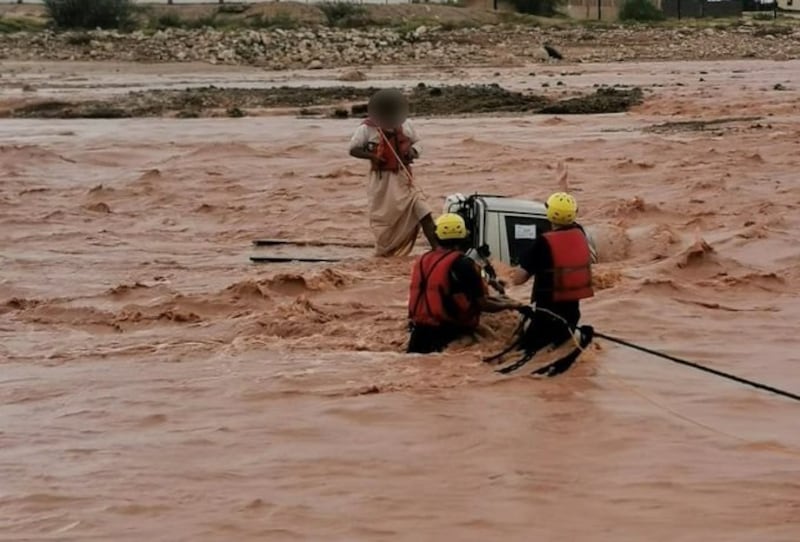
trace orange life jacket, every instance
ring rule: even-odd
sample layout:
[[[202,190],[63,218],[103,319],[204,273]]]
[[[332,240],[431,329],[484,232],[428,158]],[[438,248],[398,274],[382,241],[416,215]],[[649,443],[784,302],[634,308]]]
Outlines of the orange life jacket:
[[[557,230],[546,233],[542,236],[549,246],[553,261],[553,302],[568,302],[582,300],[593,296],[591,265],[592,258],[589,244],[584,233],[578,228],[564,230]]]
[[[379,140],[376,151],[379,164],[373,163],[373,168],[383,171],[399,172],[401,165],[398,157],[402,160],[410,154],[412,147],[412,142],[403,132],[402,127],[398,127],[390,133],[383,129],[371,119],[364,120],[365,125],[375,128],[379,131]],[[410,171],[410,165],[405,167]]]
[[[409,299],[409,319],[416,325],[439,326],[448,323],[474,330],[479,326],[480,309],[463,293],[452,293],[450,273],[453,264],[462,254],[458,251],[439,248],[422,255],[415,263],[412,274]]]

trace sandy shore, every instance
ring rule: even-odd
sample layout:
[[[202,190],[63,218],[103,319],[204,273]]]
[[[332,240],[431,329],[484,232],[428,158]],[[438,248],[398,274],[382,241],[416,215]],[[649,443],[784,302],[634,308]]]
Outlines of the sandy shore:
[[[601,342],[567,376],[549,381],[497,377],[479,359],[501,346],[514,321],[488,318],[494,338],[435,357],[403,356],[408,260],[374,260],[368,250],[304,248],[293,253],[352,256],[343,264],[254,266],[247,261],[255,237],[295,237],[369,242],[363,166],[346,157],[346,142],[357,122],[278,115],[236,119],[4,120],[0,124],[0,445],[0,530],[10,540],[594,540],[795,542],[800,535],[797,407],[790,402]],[[523,90],[562,78],[568,89],[552,86],[541,92],[556,94],[621,83],[646,87],[646,102],[624,115],[418,118],[428,152],[417,173],[435,208],[449,193],[481,190],[540,200],[555,188],[554,165],[566,160],[585,223],[600,231],[599,295],[585,305],[585,319],[600,330],[793,391],[800,390],[800,366],[795,329],[800,313],[800,183],[800,65],[796,60],[557,65],[431,73],[422,68],[368,70],[365,84],[473,81]],[[328,84],[338,71],[264,73],[247,68],[192,65],[3,64],[1,101],[25,100],[22,84],[36,85],[38,94],[89,98],[142,89],[205,84]],[[529,295],[525,287],[510,292],[521,300]]]

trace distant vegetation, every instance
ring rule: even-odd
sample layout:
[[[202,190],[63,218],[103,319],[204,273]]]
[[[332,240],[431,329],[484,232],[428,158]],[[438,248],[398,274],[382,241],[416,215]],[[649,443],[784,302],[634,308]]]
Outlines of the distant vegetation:
[[[12,33],[24,31],[32,31],[41,30],[44,26],[44,24],[40,22],[31,20],[24,18],[11,18],[0,16],[0,34],[5,33]]]
[[[661,21],[666,19],[664,14],[654,3],[649,0],[625,0],[620,7],[618,16],[621,21],[640,21],[644,22]]]
[[[129,0],[44,0],[45,7],[53,23],[57,28],[74,29],[93,29],[97,28],[108,29],[124,29],[132,27],[135,5]]]
[[[354,28],[367,26],[375,24],[369,16],[366,8],[362,5],[344,1],[322,2],[319,7],[325,16],[329,26],[335,27]]]
[[[393,27],[402,33],[409,34],[421,26],[436,27],[445,31],[486,24],[488,18],[450,17],[427,16],[419,11],[410,12],[408,16],[392,19],[365,5],[346,0],[326,0],[302,11],[293,11],[278,4],[267,14],[255,9],[250,5],[238,3],[211,4],[201,11],[201,16],[188,16],[177,6],[138,6],[134,0],[43,0],[50,22],[0,15],[0,33],[40,30],[46,26],[59,29],[82,29],[159,30],[171,28],[197,29],[202,28],[229,29],[290,29],[321,24],[334,28],[361,28],[375,26]],[[567,0],[507,0],[516,8],[516,12],[498,12],[487,23],[533,25],[546,24],[542,17],[556,17],[568,20],[559,10]],[[657,5],[658,0],[622,0],[618,15],[621,22],[658,22],[667,19]],[[683,22],[689,25],[737,25],[742,23],[741,17],[730,21],[706,19]],[[756,31],[756,35],[791,33],[797,28],[788,23],[778,28],[774,25]],[[574,20],[577,24],[601,27],[613,26],[612,22]],[[753,18],[757,20],[772,19],[772,13],[758,13]],[[457,0],[447,0],[446,5],[460,5]]]
[[[303,26],[304,22],[294,18],[287,12],[278,12],[271,16],[263,14],[233,18],[229,15],[246,13],[248,6],[223,4],[210,13],[200,18],[190,19],[181,18],[177,11],[167,11],[149,18],[148,27],[155,29],[178,28],[204,28],[231,29],[242,28],[265,29],[274,28],[291,29]],[[367,8],[363,5],[339,0],[316,4],[323,16],[325,25],[334,28],[363,28],[373,26],[392,26],[403,32],[409,32],[421,26],[435,26],[445,31],[478,25],[474,21],[466,20],[458,22],[448,21],[439,21],[419,17],[394,21],[379,21],[372,18]]]
[[[151,17],[148,26],[155,29],[161,30],[169,28],[184,28],[188,29],[207,28],[223,29],[228,28],[244,28],[263,29],[274,28],[291,29],[301,26],[300,22],[293,18],[287,13],[278,13],[271,17],[263,14],[259,14],[242,19],[231,19],[217,16],[221,13],[231,13],[221,10],[219,12],[194,19],[183,19],[175,12],[168,12],[156,17]]]
[[[564,4],[566,0],[511,0],[511,3],[520,13],[534,15],[550,17],[556,15],[558,12],[558,8]]]

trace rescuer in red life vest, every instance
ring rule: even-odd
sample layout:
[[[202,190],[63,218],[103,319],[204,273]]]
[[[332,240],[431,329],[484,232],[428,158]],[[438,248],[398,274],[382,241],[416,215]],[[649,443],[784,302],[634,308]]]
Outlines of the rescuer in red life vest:
[[[526,335],[521,346],[528,351],[535,351],[551,344],[559,345],[571,338],[571,330],[577,326],[580,319],[580,300],[593,296],[591,267],[592,261],[590,246],[582,227],[576,223],[578,208],[576,200],[568,193],[560,192],[550,196],[546,203],[548,219],[553,226],[553,230],[538,237],[535,243],[520,259],[520,267],[515,269],[512,276],[513,285],[522,285],[533,275],[532,301],[536,303],[536,310]]]
[[[478,326],[481,312],[495,312],[518,309],[525,306],[517,302],[500,300],[488,296],[487,288],[476,263],[465,255],[468,232],[463,218],[456,214],[444,214],[436,220],[435,225],[439,246],[423,255],[414,263],[409,296],[409,315],[411,330],[408,353],[428,353],[441,351],[454,340],[474,333]]]

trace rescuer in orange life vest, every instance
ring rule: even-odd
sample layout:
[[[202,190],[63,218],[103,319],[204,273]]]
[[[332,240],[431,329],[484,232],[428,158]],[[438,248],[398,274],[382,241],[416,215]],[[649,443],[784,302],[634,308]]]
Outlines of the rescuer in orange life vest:
[[[435,221],[435,230],[439,243],[438,247],[424,254],[415,262],[412,273],[409,300],[410,338],[407,351],[411,353],[428,353],[441,351],[451,342],[463,336],[472,334],[477,330],[481,312],[499,312],[505,310],[518,310],[526,306],[517,302],[489,297],[486,285],[475,262],[466,256],[468,232],[463,218],[456,214],[444,214]]]
[[[559,345],[571,338],[572,331],[581,319],[579,301],[593,296],[591,267],[592,261],[591,249],[583,228],[576,223],[578,208],[576,200],[568,193],[560,192],[550,196],[546,203],[548,218],[554,229],[540,236],[529,250],[521,256],[519,268],[514,269],[512,279],[513,285],[522,285],[533,275],[532,301],[536,303],[536,310],[532,317],[532,321],[521,343],[522,348],[528,351],[535,351],[551,344]]]

